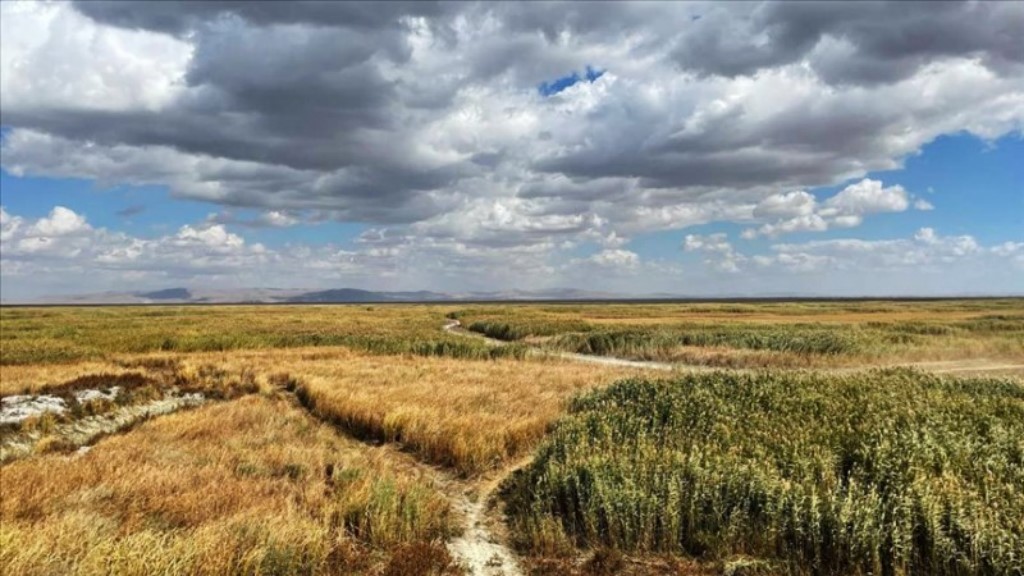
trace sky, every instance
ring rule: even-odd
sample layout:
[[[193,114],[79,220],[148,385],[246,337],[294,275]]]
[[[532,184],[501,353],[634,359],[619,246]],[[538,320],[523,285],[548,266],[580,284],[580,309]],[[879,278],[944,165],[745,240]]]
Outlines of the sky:
[[[472,291],[569,287],[634,295],[665,293],[687,296],[1024,294],[1024,2],[519,3],[93,2],[0,2],[0,297],[7,301],[104,291],[265,288]]]

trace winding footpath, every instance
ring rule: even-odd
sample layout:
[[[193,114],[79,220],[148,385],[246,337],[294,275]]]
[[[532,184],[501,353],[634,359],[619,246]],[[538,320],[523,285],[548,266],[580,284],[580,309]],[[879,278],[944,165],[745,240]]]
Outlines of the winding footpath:
[[[354,436],[345,427],[321,418],[291,390],[284,392],[299,409],[303,410],[311,420],[328,424],[342,437],[359,445],[365,450],[376,452],[379,456],[397,464],[425,480],[446,499],[462,522],[462,533],[445,544],[449,553],[469,576],[525,576],[516,554],[506,542],[504,527],[505,522],[494,502],[494,493],[504,479],[532,460],[532,455],[506,467],[477,478],[467,479],[458,476],[450,470],[421,460],[395,443],[381,443],[365,442]]]
[[[1010,376],[1024,377],[1024,364],[1013,364],[985,359],[954,360],[906,362],[889,365],[878,365],[839,367],[796,368],[792,370],[810,370],[837,374],[857,372],[873,368],[884,368],[907,367],[923,370],[934,374],[967,375],[991,372],[1003,372]],[[532,346],[529,350],[531,354],[593,364],[664,371],[699,372],[710,372],[729,368],[666,362],[629,360],[624,358],[542,350]],[[450,319],[442,327],[443,331],[461,336],[481,340],[495,346],[506,346],[509,342],[496,339],[469,330],[463,327],[458,319]]]
[[[481,487],[476,489],[461,482],[453,482],[446,492],[454,509],[464,516],[463,534],[446,544],[449,551],[466,570],[468,574],[475,576],[520,576],[524,574],[514,553],[508,545],[492,530],[493,526],[504,526],[504,519],[495,517],[490,506],[494,491],[503,479],[512,473],[517,467],[513,467],[503,471]],[[453,492],[450,488],[454,486],[459,487]]]
[[[689,370],[711,370],[711,368],[652,361],[639,361],[613,357],[589,355],[568,352],[546,351],[531,347],[529,353],[540,356],[551,357],[587,363],[621,367],[648,369],[667,371],[682,369]],[[492,338],[463,328],[459,320],[451,319],[443,327],[443,331],[462,336],[482,340],[494,346],[503,346],[509,344],[508,342]]]

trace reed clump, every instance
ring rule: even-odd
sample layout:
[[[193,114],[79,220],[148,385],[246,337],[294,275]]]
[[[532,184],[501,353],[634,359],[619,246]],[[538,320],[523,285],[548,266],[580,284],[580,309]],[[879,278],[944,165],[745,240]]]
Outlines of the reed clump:
[[[560,541],[581,547],[608,547],[628,551],[682,553],[711,560],[742,556],[771,564],[773,574],[1020,574],[1024,567],[1024,390],[1013,380],[943,378],[909,370],[886,370],[839,376],[787,373],[742,374],[725,372],[684,376],[669,381],[627,380],[579,398],[543,444],[532,464],[505,484],[505,498],[520,545],[527,550],[552,550]]]

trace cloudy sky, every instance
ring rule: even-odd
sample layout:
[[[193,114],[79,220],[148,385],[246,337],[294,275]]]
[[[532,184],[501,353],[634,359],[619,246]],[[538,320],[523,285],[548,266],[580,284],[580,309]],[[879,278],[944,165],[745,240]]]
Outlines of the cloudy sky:
[[[686,295],[1024,293],[1024,2],[914,3],[499,3],[109,2],[0,2],[0,122],[2,126],[0,267],[4,300],[108,290],[248,287],[482,290],[566,287],[634,293],[669,292]]]

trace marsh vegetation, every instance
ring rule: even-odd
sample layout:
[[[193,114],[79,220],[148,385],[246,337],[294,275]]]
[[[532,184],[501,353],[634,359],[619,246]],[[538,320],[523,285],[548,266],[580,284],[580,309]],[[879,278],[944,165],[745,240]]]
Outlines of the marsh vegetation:
[[[538,451],[532,465],[508,481],[507,492],[515,530],[524,548],[552,553],[577,547],[608,547],[625,551],[673,552],[719,560],[739,555],[764,559],[779,574],[1015,574],[1024,568],[1024,387],[1000,380],[941,378],[903,369],[840,376],[718,373],[685,376],[672,380],[629,379],[577,399]]]
[[[458,574],[466,570],[560,574],[1020,574],[1024,479],[1024,392],[1020,381],[1024,303],[1003,301],[648,305],[184,307],[0,309],[0,397],[58,398],[62,407],[0,428],[0,442],[25,441],[28,448],[0,466],[0,572],[7,574]],[[150,414],[80,442],[70,433],[97,419],[137,410],[170,394],[200,394],[204,402],[164,415]],[[570,353],[736,366],[741,370],[648,370],[648,366],[580,363]],[[968,379],[928,374],[929,361],[993,364],[1006,376]],[[915,363],[919,368],[863,372],[872,365]],[[454,317],[473,333],[441,330]]]
[[[660,304],[625,306],[539,306],[524,310],[512,306],[463,310],[459,318],[468,329],[489,337],[512,342],[529,342],[550,350],[642,360],[669,361],[728,367],[829,367],[982,358],[1024,362],[1024,306],[1017,300],[990,301],[782,303],[748,304]]]

